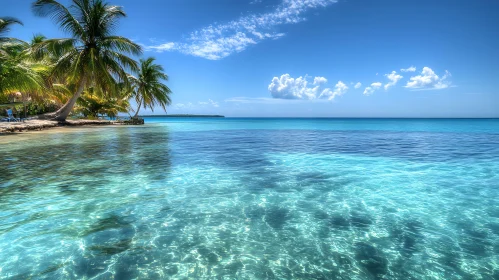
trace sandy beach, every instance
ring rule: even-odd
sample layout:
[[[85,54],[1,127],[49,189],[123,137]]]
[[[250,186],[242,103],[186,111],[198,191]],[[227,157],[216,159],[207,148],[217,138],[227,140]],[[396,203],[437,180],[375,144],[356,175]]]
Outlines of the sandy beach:
[[[122,124],[116,121],[100,120],[71,120],[64,122],[60,122],[48,120],[39,120],[35,119],[33,120],[29,120],[22,122],[0,122],[0,134],[20,132],[39,130],[63,126],[74,126],[97,125],[109,125]]]

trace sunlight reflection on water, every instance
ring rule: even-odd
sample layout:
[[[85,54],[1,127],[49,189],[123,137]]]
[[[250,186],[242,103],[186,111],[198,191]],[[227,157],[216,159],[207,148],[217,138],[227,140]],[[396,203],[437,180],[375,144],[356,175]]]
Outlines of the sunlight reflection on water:
[[[117,127],[55,130],[14,136],[0,145],[0,279],[74,279],[89,278],[102,279],[188,278],[219,277],[249,279],[293,278],[314,279],[360,279],[371,278],[394,279],[468,279],[472,278],[493,279],[499,277],[499,197],[499,122],[447,123],[431,120],[415,125],[426,129],[389,129],[395,127],[408,127],[411,123],[383,125],[351,120],[351,131],[343,120],[338,130],[334,120],[265,120],[221,120],[205,121],[175,121],[136,127]]]

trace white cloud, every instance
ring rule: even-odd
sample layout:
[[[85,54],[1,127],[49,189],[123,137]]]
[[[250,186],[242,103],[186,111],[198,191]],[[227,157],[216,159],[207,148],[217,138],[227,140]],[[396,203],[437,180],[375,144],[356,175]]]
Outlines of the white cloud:
[[[370,95],[380,88],[382,85],[382,83],[380,82],[374,82],[368,87],[366,87],[363,93],[365,95]]]
[[[307,76],[303,77],[293,78],[288,74],[285,74],[280,77],[274,77],[268,87],[268,89],[273,98],[282,99],[298,99],[305,100],[326,99],[331,100],[340,95],[344,94],[349,89],[344,83],[340,81],[335,85],[334,89],[326,88],[327,79],[323,77],[315,77],[312,83],[307,82]]]
[[[411,66],[410,67],[405,69],[401,69],[402,72],[414,72],[418,69],[415,68],[417,67]]]
[[[168,42],[163,44],[150,46],[142,45],[146,51],[153,51],[160,52],[175,50],[176,48],[176,44],[172,42]]]
[[[171,42],[158,45],[144,46],[145,50],[162,52],[163,51],[178,51],[183,53],[208,59],[215,60],[221,59],[235,53],[240,52],[252,45],[258,44],[262,41],[270,39],[277,39],[285,35],[281,33],[274,32],[279,26],[289,24],[295,24],[306,20],[305,14],[308,10],[322,7],[326,7],[338,1],[336,0],[284,0],[272,11],[267,13],[244,16],[236,20],[223,24],[214,24],[191,33],[185,41],[177,43]]]
[[[318,98],[321,99],[326,98],[329,100],[333,100],[336,96],[340,96],[344,94],[348,90],[348,86],[347,86],[341,81],[337,81],[339,82],[335,85],[335,89],[333,90],[327,88],[323,90],[322,91]]]
[[[341,81],[337,81],[339,82],[335,85],[335,91],[334,89],[333,94],[328,97],[328,100],[333,100],[336,95],[340,96],[347,92],[348,88],[348,86]]]
[[[313,84],[316,85],[324,84],[327,83],[327,79],[323,77],[315,77],[314,80]]]
[[[362,83],[358,82],[357,82],[354,87],[355,89],[359,89],[362,85]]]
[[[452,75],[446,70],[444,75],[440,78],[430,67],[424,67],[420,75],[411,77],[407,83],[405,87],[412,89],[443,89],[449,87],[452,83],[446,80]]]
[[[396,71],[391,71],[393,72],[389,74],[385,74],[385,76],[391,81],[384,85],[385,90],[386,90],[390,89],[388,88],[397,84],[397,82],[403,78],[404,77],[396,73]]]
[[[319,95],[322,90],[320,90],[320,86],[316,84],[317,79],[318,80],[326,79],[322,77],[316,77],[314,80],[314,87],[309,87],[306,78],[302,77],[301,76],[295,79],[288,74],[283,74],[280,78],[276,77],[273,78],[271,84],[267,87],[273,97],[283,99],[315,99]]]
[[[198,105],[203,106],[208,106],[219,107],[219,106],[218,102],[213,101],[212,99],[208,99],[208,101],[201,101],[197,102]],[[193,107],[194,105],[193,103],[189,102],[188,104],[185,104],[179,103],[174,106],[181,108],[189,107]]]
[[[208,99],[208,101],[200,101],[195,104],[191,102],[185,103],[177,103],[172,106],[176,109],[180,109],[195,108],[201,106],[208,106],[219,107],[219,103],[212,100],[213,99]],[[200,106],[197,106],[198,105]]]
[[[214,100],[209,99],[208,101],[210,102],[208,103],[214,107],[219,107],[219,106],[218,102],[212,101]]]
[[[176,109],[184,109],[193,107],[193,103],[189,102],[187,103],[177,103],[174,105],[172,106]]]

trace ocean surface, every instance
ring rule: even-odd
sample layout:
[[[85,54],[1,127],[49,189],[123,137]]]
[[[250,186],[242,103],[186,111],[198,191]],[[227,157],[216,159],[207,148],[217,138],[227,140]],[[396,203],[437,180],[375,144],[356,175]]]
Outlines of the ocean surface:
[[[499,279],[499,120],[441,119],[353,119],[146,118],[146,125],[86,128],[65,128],[0,137],[0,279]]]

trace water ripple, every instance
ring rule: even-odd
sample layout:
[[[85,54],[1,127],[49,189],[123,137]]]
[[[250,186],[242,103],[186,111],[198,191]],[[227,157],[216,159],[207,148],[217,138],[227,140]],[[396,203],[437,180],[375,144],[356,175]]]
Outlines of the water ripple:
[[[0,279],[155,279],[159,278],[276,279],[499,279],[499,138],[499,122],[495,120],[342,120],[304,119],[284,120],[233,119],[200,121],[195,119],[155,123],[146,126],[81,129],[74,128],[11,136],[12,141],[1,139],[0,160]]]

